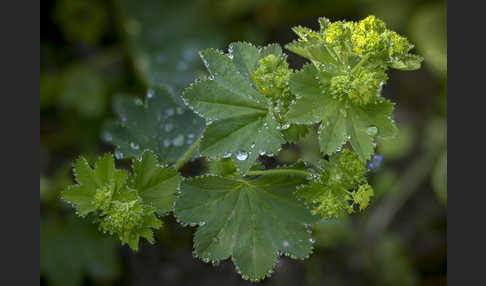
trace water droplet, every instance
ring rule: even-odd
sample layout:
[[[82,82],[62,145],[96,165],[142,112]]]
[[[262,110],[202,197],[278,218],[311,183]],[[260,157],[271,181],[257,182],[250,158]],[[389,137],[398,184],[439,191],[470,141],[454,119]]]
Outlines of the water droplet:
[[[285,130],[289,128],[290,127],[290,123],[287,123],[285,124],[280,127],[280,129]]]
[[[243,151],[239,151],[236,156],[237,159],[241,161],[246,160],[248,157],[248,153],[247,153]]]
[[[175,146],[182,146],[184,143],[184,137],[181,133],[181,135],[179,135],[175,138],[173,139],[172,144]]]
[[[169,116],[169,117],[175,114],[173,113],[175,112],[173,108],[170,108],[166,110],[167,116]]]
[[[164,139],[163,143],[165,148],[169,147],[171,144],[170,140],[168,139]]]
[[[231,156],[231,152],[226,152],[223,154],[223,158],[229,158]]]
[[[314,238],[310,238],[309,241],[310,242],[313,244],[315,243],[315,239]]]
[[[102,135],[102,139],[106,142],[111,142],[112,140],[112,134],[108,132],[103,132]]]
[[[373,126],[369,127],[368,126],[367,133],[370,136],[374,136],[376,135],[378,131],[377,127]]]
[[[164,126],[164,130],[167,132],[170,132],[173,128],[174,127],[172,123],[168,123]]]
[[[289,246],[289,242],[285,240],[284,242],[283,240],[283,247],[288,247]]]
[[[116,159],[122,159],[123,158],[123,154],[121,152],[117,151],[116,150],[115,154],[114,154]]]
[[[220,261],[216,260],[214,260],[213,262],[212,260],[212,265],[215,266],[215,267],[220,265]]]
[[[132,143],[131,141],[130,146],[133,150],[138,150],[139,149],[139,145],[133,142]]]
[[[147,93],[147,98],[152,98],[154,93],[154,90],[150,89],[149,89]]]

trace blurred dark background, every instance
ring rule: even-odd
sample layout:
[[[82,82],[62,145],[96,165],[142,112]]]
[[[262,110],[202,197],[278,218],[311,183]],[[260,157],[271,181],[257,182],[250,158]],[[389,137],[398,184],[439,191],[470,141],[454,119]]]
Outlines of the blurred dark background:
[[[73,160],[80,154],[92,159],[104,152],[113,152],[113,147],[103,143],[102,133],[104,122],[113,117],[111,101],[113,96],[123,93],[144,99],[148,87],[165,86],[177,100],[183,88],[204,72],[197,51],[209,47],[224,49],[231,41],[247,41],[262,45],[273,42],[284,44],[296,38],[289,28],[298,24],[317,29],[317,18],[323,16],[336,20],[360,20],[371,13],[384,20],[390,28],[408,37],[415,46],[415,52],[425,57],[423,68],[412,72],[390,71],[390,79],[384,90],[384,96],[398,103],[394,117],[400,129],[397,139],[378,142],[377,154],[370,163],[370,180],[376,191],[371,207],[363,213],[343,220],[322,221],[313,228],[316,240],[314,253],[309,260],[299,261],[281,258],[273,277],[261,283],[270,285],[446,285],[447,144],[446,139],[447,91],[446,2],[441,0],[274,0],[203,0],[199,1],[125,0],[48,0],[41,3],[40,126],[40,255],[40,285],[67,286],[100,285],[249,285],[235,271],[230,260],[214,266],[192,258],[192,235],[194,228],[179,226],[172,217],[163,218],[167,226],[156,233],[157,242],[154,246],[142,241],[140,252],[135,253],[112,238],[98,232],[95,225],[74,216],[73,210],[59,200],[59,192],[72,181],[71,169]],[[319,156],[316,138],[308,135],[300,144],[285,146],[273,163],[292,162],[299,158],[314,161]],[[300,68],[304,61],[289,53],[289,60],[293,68]],[[127,167],[127,163],[122,160],[119,167]]]

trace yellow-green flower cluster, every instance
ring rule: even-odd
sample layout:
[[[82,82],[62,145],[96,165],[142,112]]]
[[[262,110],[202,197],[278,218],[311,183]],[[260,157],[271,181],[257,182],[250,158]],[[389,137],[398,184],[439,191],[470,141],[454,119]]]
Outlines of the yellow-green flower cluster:
[[[104,232],[115,233],[118,235],[122,243],[127,243],[131,245],[138,243],[138,238],[142,232],[147,235],[144,235],[150,237],[152,236],[150,228],[147,227],[145,223],[147,219],[154,222],[158,222],[158,226],[161,226],[161,222],[157,219],[154,220],[153,216],[154,208],[142,204],[141,199],[136,199],[127,202],[117,201],[113,201],[110,207],[106,212],[106,215],[100,220],[100,227]]]
[[[332,22],[325,18],[319,18],[320,31],[316,32],[304,27],[294,27],[293,30],[299,37],[299,39],[287,45],[287,49],[312,61],[318,68],[333,65],[333,70],[352,70],[357,64],[360,68],[368,65],[385,70],[390,67],[403,70],[413,70],[419,68],[423,58],[409,53],[413,46],[406,38],[393,31],[387,29],[385,23],[374,16],[369,16],[359,22],[345,21],[340,21]]]
[[[374,191],[372,187],[368,184],[362,184],[364,185],[360,185],[357,191],[351,193],[352,201],[353,199],[354,203],[358,204],[360,210],[364,210],[369,204],[371,198],[374,194]]]
[[[346,210],[349,214],[349,206],[343,205],[342,201],[335,196],[331,195],[323,195],[314,202],[318,204],[311,212],[315,215],[319,215],[322,217],[327,219],[341,217]]]
[[[388,55],[391,59],[404,56],[405,55],[410,51],[413,46],[408,41],[405,37],[400,36],[400,35],[393,31],[387,30],[384,34],[383,32],[383,37],[387,43],[387,53]]]
[[[358,22],[345,22],[339,21],[331,23],[326,19],[320,19],[321,27],[321,31],[326,44],[339,47],[338,51],[347,51],[353,53],[359,56],[368,56],[385,55],[391,59],[405,56],[413,46],[408,41],[406,38],[401,36],[395,32],[387,29],[385,23],[381,20],[372,15]],[[350,46],[351,51],[347,50]]]
[[[373,16],[370,16],[356,24],[351,36],[351,40],[353,47],[353,51],[360,55],[369,54],[375,54],[383,49],[384,41],[383,37],[380,36],[386,29],[385,23]]]
[[[97,189],[96,188],[96,193],[94,197],[93,203],[97,209],[101,210],[105,210],[109,207],[115,188],[114,184],[109,184]]]
[[[305,199],[307,203],[314,205],[312,212],[321,216],[326,219],[340,217],[344,215],[353,213],[356,209],[363,210],[369,205],[370,199],[374,193],[372,187],[367,183],[366,174],[367,170],[363,162],[357,154],[348,149],[344,149],[343,151],[330,157],[329,161],[322,162],[322,170],[321,174],[307,185],[302,187],[297,190],[297,195]]]
[[[285,58],[283,57],[277,57],[271,54],[259,60],[257,69],[253,75],[254,82],[261,93],[271,98],[283,98],[287,97],[290,93],[288,86],[288,81],[289,77],[292,73],[292,70],[289,68]]]
[[[280,125],[285,126],[286,122],[284,117],[288,110],[290,103],[295,99],[295,95],[291,93],[288,84],[290,75],[294,72],[289,67],[285,56],[278,57],[272,54],[271,54],[259,60],[257,69],[253,75],[253,79],[258,90],[268,98],[270,99],[274,111],[274,115]],[[287,127],[291,127],[288,124]]]
[[[387,79],[386,74],[383,72],[365,69],[358,72],[358,73],[338,75],[331,78],[329,87],[329,91],[334,98],[341,101],[348,100],[353,104],[364,105],[374,102],[380,98],[380,96],[378,92],[381,86]]]
[[[136,191],[124,187],[117,190],[113,182],[97,189],[92,202],[99,214],[95,221],[99,222],[99,228],[104,232],[118,235],[122,243],[128,243],[135,251],[138,247],[138,240],[141,235],[145,237],[149,240],[152,236],[152,232],[151,227],[157,229],[162,225],[161,221],[156,218],[154,208],[143,204],[141,198]]]

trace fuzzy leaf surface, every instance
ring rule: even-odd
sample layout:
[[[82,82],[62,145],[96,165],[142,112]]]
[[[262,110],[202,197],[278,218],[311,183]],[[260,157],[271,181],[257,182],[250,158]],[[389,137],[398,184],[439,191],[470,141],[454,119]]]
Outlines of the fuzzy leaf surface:
[[[261,49],[246,43],[232,43],[229,48],[229,54],[224,54],[216,50],[208,49],[200,52],[201,57],[211,75],[208,79],[197,82],[185,90],[183,97],[187,104],[198,114],[211,123],[207,125],[200,147],[201,154],[214,158],[219,158],[231,155],[242,172],[248,170],[260,153],[276,153],[280,147],[285,141],[281,132],[276,128],[278,124],[268,107],[270,103],[266,97],[258,91],[252,78],[257,68],[259,59],[271,54],[277,57],[282,56],[282,50],[276,45],[271,45]]]
[[[288,116],[291,122],[302,124],[310,124],[321,122],[319,130],[319,140],[321,151],[327,154],[333,154],[343,145],[349,140],[354,150],[364,159],[370,159],[374,151],[374,136],[385,137],[393,136],[396,131],[396,127],[390,116],[395,105],[388,100],[382,99],[376,103],[372,103],[365,105],[354,105],[344,101],[340,101],[333,98],[326,89],[322,87],[322,81],[315,67],[311,65],[306,65],[301,71],[297,72],[291,76],[289,85],[291,90],[296,94],[297,98],[296,103],[290,106]]]
[[[184,223],[191,224],[195,223],[199,225],[194,238],[194,247],[198,256],[206,262],[231,258],[243,278],[255,281],[265,278],[273,268],[281,252],[293,258],[305,259],[312,251],[312,239],[307,230],[308,225],[316,222],[316,216],[312,216],[309,209],[293,195],[297,186],[305,181],[301,178],[281,176],[260,177],[254,180],[244,181],[239,178],[225,178],[217,176],[204,176],[183,181],[181,187],[181,195],[176,202],[175,209],[175,216]]]
[[[198,50],[210,47],[220,47],[224,41],[224,37],[219,28],[200,13],[205,3],[190,1],[167,0],[163,1],[143,0],[136,1],[122,0],[115,3],[120,13],[121,21],[126,32],[127,46],[133,60],[134,66],[147,85],[153,87],[165,87],[169,89],[171,94],[178,104],[183,104],[181,97],[183,89],[195,79],[197,75],[204,74],[204,68],[197,55]],[[184,19],[182,22],[179,11],[184,11]]]
[[[150,151],[146,151],[140,159],[133,162],[134,175],[129,178],[127,171],[115,169],[114,155],[106,154],[97,160],[93,169],[89,165],[87,161],[82,157],[77,160],[74,169],[75,177],[77,184],[70,186],[61,193],[62,198],[77,209],[76,213],[83,217],[90,213],[94,213],[93,221],[98,224],[101,231],[117,235],[122,243],[127,243],[132,249],[137,250],[140,237],[144,237],[150,242],[154,241],[152,229],[159,229],[163,225],[155,213],[164,214],[171,210],[177,188],[181,179],[176,170],[171,167],[164,167],[159,165],[155,155]]]
[[[173,101],[168,92],[164,89],[149,90],[145,105],[138,99],[132,97],[120,96],[115,99],[114,109],[120,121],[109,124],[104,133],[104,138],[116,146],[116,154],[118,158],[129,157],[140,157],[146,149],[154,152],[160,160],[168,162],[175,162],[182,157],[185,152],[189,149],[200,136],[204,127],[204,121],[189,110],[180,106]]]
[[[175,168],[160,166],[155,155],[151,152],[145,152],[140,160],[135,160],[132,165],[134,176],[131,185],[132,188],[137,190],[144,202],[156,208],[157,211],[161,214],[168,212],[172,209],[173,202],[176,197],[176,192],[181,180],[181,177]]]

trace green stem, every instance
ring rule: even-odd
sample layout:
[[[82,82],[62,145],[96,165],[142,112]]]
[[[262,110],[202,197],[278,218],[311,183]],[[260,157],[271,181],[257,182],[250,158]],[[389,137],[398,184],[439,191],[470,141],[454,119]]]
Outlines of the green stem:
[[[199,137],[190,148],[182,157],[179,161],[176,162],[175,167],[177,169],[178,169],[183,166],[185,162],[189,160],[192,154],[196,151],[199,146],[201,139],[201,137]]]
[[[368,60],[369,56],[368,55],[364,57],[363,57],[361,61],[352,68],[351,73],[357,72],[355,71],[360,67]]]
[[[267,170],[247,171],[246,174],[247,176],[264,175],[295,175],[308,177],[314,175],[312,174],[314,173],[305,171],[293,169],[271,169]]]

